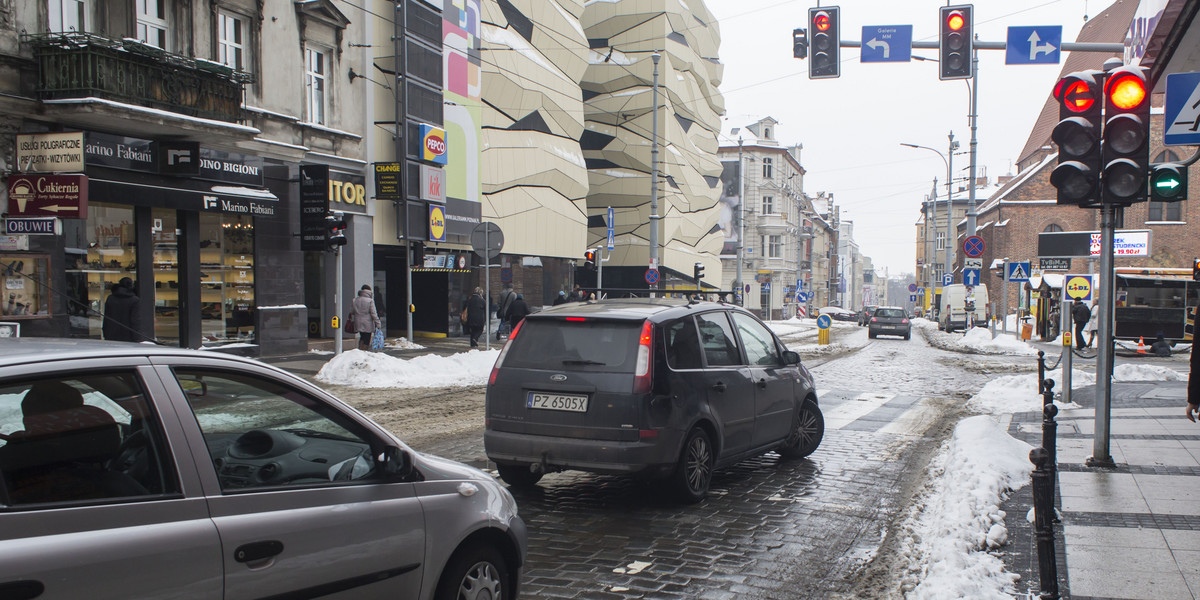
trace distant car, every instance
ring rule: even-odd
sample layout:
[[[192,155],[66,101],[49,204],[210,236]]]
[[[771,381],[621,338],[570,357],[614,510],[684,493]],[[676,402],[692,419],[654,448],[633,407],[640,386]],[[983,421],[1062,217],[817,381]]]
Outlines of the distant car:
[[[819,309],[819,315],[829,315],[832,319],[840,321],[848,321],[853,322],[858,320],[857,313],[844,308],[833,306],[827,306]]]
[[[907,340],[911,338],[911,321],[905,309],[898,307],[878,307],[869,320],[868,325],[869,338],[875,338],[880,335],[890,335],[901,336]]]
[[[489,598],[516,598],[527,544],[526,527],[508,490],[487,473],[460,463],[414,452],[384,429],[309,382],[263,363],[223,354],[141,344],[72,339],[0,339],[0,598],[208,598],[318,597],[457,599],[485,589]]]
[[[867,305],[858,313],[858,324],[861,326],[866,326],[877,307],[876,305]]]
[[[713,470],[773,450],[785,458],[802,458],[817,450],[825,429],[812,377],[796,352],[787,349],[771,330],[747,310],[729,304],[668,299],[635,298],[564,304],[528,316],[512,333],[495,364],[486,390],[485,451],[505,481],[517,487],[535,485],[545,473],[566,470],[632,475],[661,480],[684,502],[699,502],[708,492]]]

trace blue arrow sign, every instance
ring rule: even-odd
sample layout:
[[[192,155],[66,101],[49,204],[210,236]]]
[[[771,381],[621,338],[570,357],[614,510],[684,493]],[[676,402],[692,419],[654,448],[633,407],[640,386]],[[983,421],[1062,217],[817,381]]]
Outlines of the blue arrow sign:
[[[912,36],[913,29],[912,25],[893,25],[891,26],[863,26],[862,31],[860,59],[861,63],[876,62],[907,62],[911,61]]]
[[[831,316],[824,314],[818,316],[817,321],[817,325],[819,329],[829,329],[831,325]]]
[[[1029,281],[1030,271],[1030,262],[1026,261],[1024,262],[1013,262],[1007,263],[1008,279],[1011,282],[1025,282]]]
[[[1165,145],[1187,145],[1200,144],[1200,73],[1176,73],[1167,75],[1164,114],[1165,129],[1163,138]]]
[[[614,209],[611,207],[607,207],[607,249],[610,251],[614,250],[615,246],[614,223]]]
[[[910,294],[909,301],[912,302],[916,302],[917,300],[917,296],[914,294]]]
[[[1006,44],[1006,64],[1058,64],[1060,60],[1060,50],[1062,43],[1062,26],[1025,26],[1023,27],[1009,27]]]
[[[980,269],[964,269],[963,274],[963,283],[967,286],[975,286],[979,284],[980,278]]]
[[[808,293],[802,291],[797,293],[797,298],[799,302],[807,303],[809,301],[809,297]]]

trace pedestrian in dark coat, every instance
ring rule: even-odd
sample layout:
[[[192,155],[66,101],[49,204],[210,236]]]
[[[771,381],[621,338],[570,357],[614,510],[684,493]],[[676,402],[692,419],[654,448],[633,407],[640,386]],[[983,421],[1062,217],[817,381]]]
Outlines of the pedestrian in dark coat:
[[[1196,414],[1200,409],[1200,369],[1198,356],[1200,353],[1193,342],[1190,359],[1190,366],[1187,390],[1187,403],[1188,403],[1186,415],[1190,421],[1196,422]],[[1200,317],[1200,309],[1194,309],[1194,317]]]
[[[496,308],[496,312],[499,322],[495,335],[495,339],[499,341],[507,323],[508,324],[507,313],[510,308],[511,304],[517,295],[512,288],[512,284],[506,284],[498,299]]]
[[[363,285],[352,302],[351,307],[355,330],[359,335],[358,349],[369,350],[371,345],[371,340],[374,332],[381,324],[374,301],[372,289],[370,285]]]
[[[1087,325],[1091,317],[1091,310],[1077,297],[1072,304],[1071,313],[1075,331],[1076,348],[1081,349],[1085,347],[1084,332]]]
[[[569,302],[565,291],[560,290],[552,303],[552,306],[557,306]]]
[[[1151,351],[1155,356],[1164,357],[1171,357],[1171,346],[1165,339],[1163,334],[1159,333],[1151,346]]]
[[[517,294],[516,297],[509,306],[507,317],[510,325],[510,332],[515,329],[518,324],[530,313],[529,307],[524,299],[522,294]]]
[[[102,332],[104,339],[109,340],[139,342],[146,338],[142,333],[140,314],[140,302],[133,290],[133,281],[128,277],[124,277],[118,283],[114,285],[111,293],[105,302],[104,317]]]
[[[469,297],[464,307],[467,312],[467,318],[465,326],[470,337],[470,347],[474,348],[478,346],[478,341],[484,330],[487,319],[487,308],[486,303],[483,298],[483,291],[481,287],[476,287],[471,297]]]

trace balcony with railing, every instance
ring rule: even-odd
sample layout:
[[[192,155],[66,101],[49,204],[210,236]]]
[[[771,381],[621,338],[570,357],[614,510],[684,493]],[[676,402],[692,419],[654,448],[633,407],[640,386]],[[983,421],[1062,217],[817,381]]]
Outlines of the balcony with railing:
[[[764,234],[775,233],[785,231],[791,226],[788,222],[787,215],[779,213],[758,214],[756,225]]]
[[[252,81],[252,75],[217,63],[184,57],[132,40],[114,40],[91,34],[73,33],[23,34],[22,40],[31,46],[38,67],[37,98],[43,100],[97,98],[172,112],[189,116],[231,122],[241,120],[244,85]]]

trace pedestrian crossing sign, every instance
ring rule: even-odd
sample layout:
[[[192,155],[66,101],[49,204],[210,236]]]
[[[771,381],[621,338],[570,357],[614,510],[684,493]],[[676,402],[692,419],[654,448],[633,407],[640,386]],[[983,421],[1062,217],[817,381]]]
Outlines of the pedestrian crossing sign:
[[[1007,272],[1007,280],[1011,282],[1025,282],[1029,281],[1030,273],[1030,262],[1027,261],[1023,262],[1011,262],[1006,264]]]

